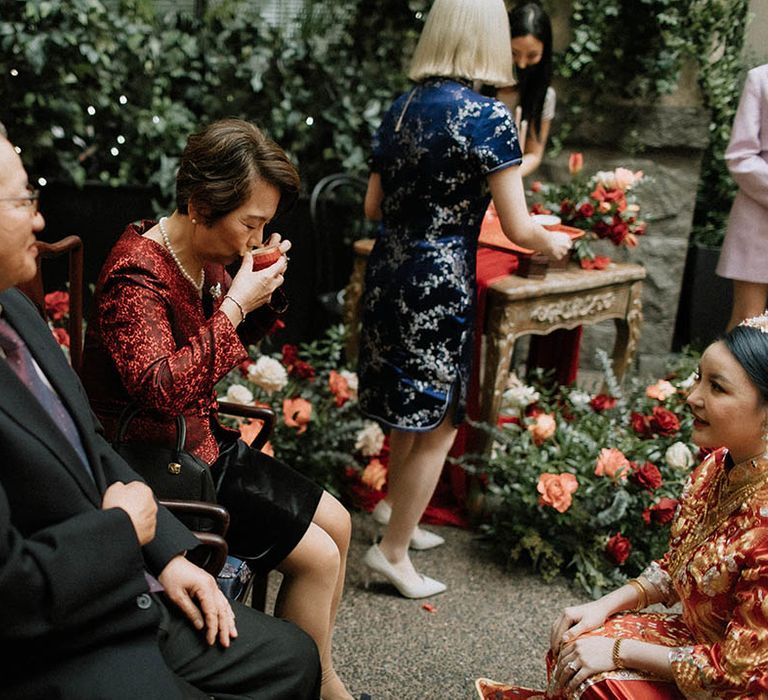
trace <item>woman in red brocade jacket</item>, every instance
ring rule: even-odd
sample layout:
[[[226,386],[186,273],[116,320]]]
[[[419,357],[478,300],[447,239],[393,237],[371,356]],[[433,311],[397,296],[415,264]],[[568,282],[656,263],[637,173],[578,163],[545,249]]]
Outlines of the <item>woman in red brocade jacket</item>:
[[[350,515],[336,499],[297,472],[243,443],[234,432],[224,430],[217,421],[215,384],[247,356],[247,344],[261,338],[274,321],[284,299],[281,291],[290,243],[273,234],[267,244],[279,245],[281,257],[268,268],[254,272],[251,249],[262,244],[263,228],[298,191],[300,177],[281,148],[267,138],[253,125],[239,120],[223,120],[190,137],[181,158],[176,187],[177,208],[170,217],[130,224],[111,252],[97,283],[93,316],[87,331],[83,379],[93,407],[112,439],[120,412],[133,401],[144,409],[129,427],[128,439],[172,445],[176,438],[175,416],[183,414],[188,428],[186,448],[210,465],[220,502],[233,516],[228,537],[231,550],[265,572],[275,567],[284,574],[275,613],[298,624],[316,640],[323,663],[323,700],[352,698],[334,671],[330,649],[333,626],[343,586],[350,533]],[[234,280],[229,277],[224,266],[243,258]]]
[[[565,608],[553,625],[548,663],[550,682],[546,697],[592,700],[711,698],[768,699],[768,314],[745,320],[703,353],[696,384],[687,400],[694,417],[693,440],[702,447],[717,448],[693,472],[685,488],[671,529],[669,550],[662,559],[652,563],[638,578],[593,602]],[[480,680],[476,685],[483,700],[516,700],[546,696],[542,692]],[[681,604],[681,614],[643,613],[642,609],[654,603]]]

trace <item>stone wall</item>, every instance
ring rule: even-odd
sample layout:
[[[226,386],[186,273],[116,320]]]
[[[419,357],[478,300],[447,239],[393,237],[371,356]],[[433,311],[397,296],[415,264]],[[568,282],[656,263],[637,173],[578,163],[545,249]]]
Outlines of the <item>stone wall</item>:
[[[637,192],[642,218],[648,222],[647,234],[640,238],[637,249],[616,248],[609,242],[598,242],[599,251],[617,261],[637,262],[647,269],[643,298],[645,322],[635,366],[642,376],[653,376],[662,372],[670,352],[703,151],[707,144],[708,115],[702,108],[680,105],[691,100],[680,99],[679,95],[663,104],[645,106],[617,104],[604,114],[596,114],[576,131],[562,153],[546,161],[537,177],[545,180],[562,181],[568,178],[567,159],[571,151],[583,152],[586,174],[621,166],[634,170],[641,170],[651,179]],[[615,335],[613,323],[609,322],[585,329],[582,345],[581,368],[595,368],[595,349],[604,348],[610,353]]]

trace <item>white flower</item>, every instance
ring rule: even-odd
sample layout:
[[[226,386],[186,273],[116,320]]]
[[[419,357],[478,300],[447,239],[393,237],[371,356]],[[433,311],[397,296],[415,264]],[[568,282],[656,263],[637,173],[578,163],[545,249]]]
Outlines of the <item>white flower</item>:
[[[694,464],[694,458],[690,450],[686,444],[678,441],[668,447],[665,453],[665,461],[670,468],[675,469],[682,470],[691,468]]]
[[[573,406],[580,409],[585,409],[590,405],[591,397],[589,393],[579,390],[573,390],[569,395],[570,400]]]
[[[385,437],[383,431],[377,423],[371,422],[367,422],[364,428],[359,431],[356,437],[355,449],[360,451],[363,456],[375,456],[379,454],[383,447]]]
[[[520,411],[536,401],[540,398],[540,394],[531,387],[523,384],[513,372],[507,380],[507,387],[502,396],[502,408],[503,412],[513,415],[519,415]]]
[[[694,370],[686,379],[679,383],[679,388],[685,392],[689,391],[695,383],[697,378],[697,374]]]
[[[240,404],[252,404],[254,399],[252,392],[246,387],[240,384],[233,384],[228,388],[226,396],[227,401]]]
[[[275,391],[279,391],[285,387],[288,381],[288,375],[286,369],[280,362],[273,358],[266,356],[261,356],[255,363],[249,366],[248,372],[249,378],[254,384],[270,394]]]
[[[614,189],[616,186],[616,177],[614,171],[597,171],[593,177],[594,184],[602,184],[607,189]]]
[[[347,381],[348,388],[350,392],[352,400],[357,400],[358,384],[358,377],[356,373],[348,370],[342,370],[338,373]]]

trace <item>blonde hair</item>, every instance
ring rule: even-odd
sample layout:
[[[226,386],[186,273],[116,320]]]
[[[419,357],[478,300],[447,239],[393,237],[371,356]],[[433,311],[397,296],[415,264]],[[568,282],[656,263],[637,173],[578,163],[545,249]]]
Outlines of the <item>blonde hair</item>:
[[[408,77],[417,82],[431,76],[463,78],[496,86],[508,86],[514,84],[509,23],[503,0],[435,0],[430,11],[412,59]]]

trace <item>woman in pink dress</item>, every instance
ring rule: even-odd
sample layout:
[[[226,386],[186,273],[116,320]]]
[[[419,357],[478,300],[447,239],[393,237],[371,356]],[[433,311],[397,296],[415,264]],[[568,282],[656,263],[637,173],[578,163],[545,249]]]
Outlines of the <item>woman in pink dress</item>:
[[[718,275],[733,280],[734,302],[728,329],[732,328],[743,319],[762,313],[768,303],[768,63],[749,71],[733,126],[730,141],[725,156],[728,168],[739,189],[732,207],[725,239],[716,271]]]
[[[702,357],[697,382],[687,400],[694,417],[693,440],[702,447],[716,448],[693,472],[684,489],[671,531],[669,550],[662,559],[652,562],[639,577],[596,601],[563,609],[552,627],[547,665],[550,686],[543,692],[481,680],[476,685],[483,700],[511,700],[536,697],[600,700],[687,698],[768,698],[768,383],[768,315],[746,319],[722,339],[710,345]],[[643,612],[645,607],[658,603],[668,606],[680,603],[680,614]]]

